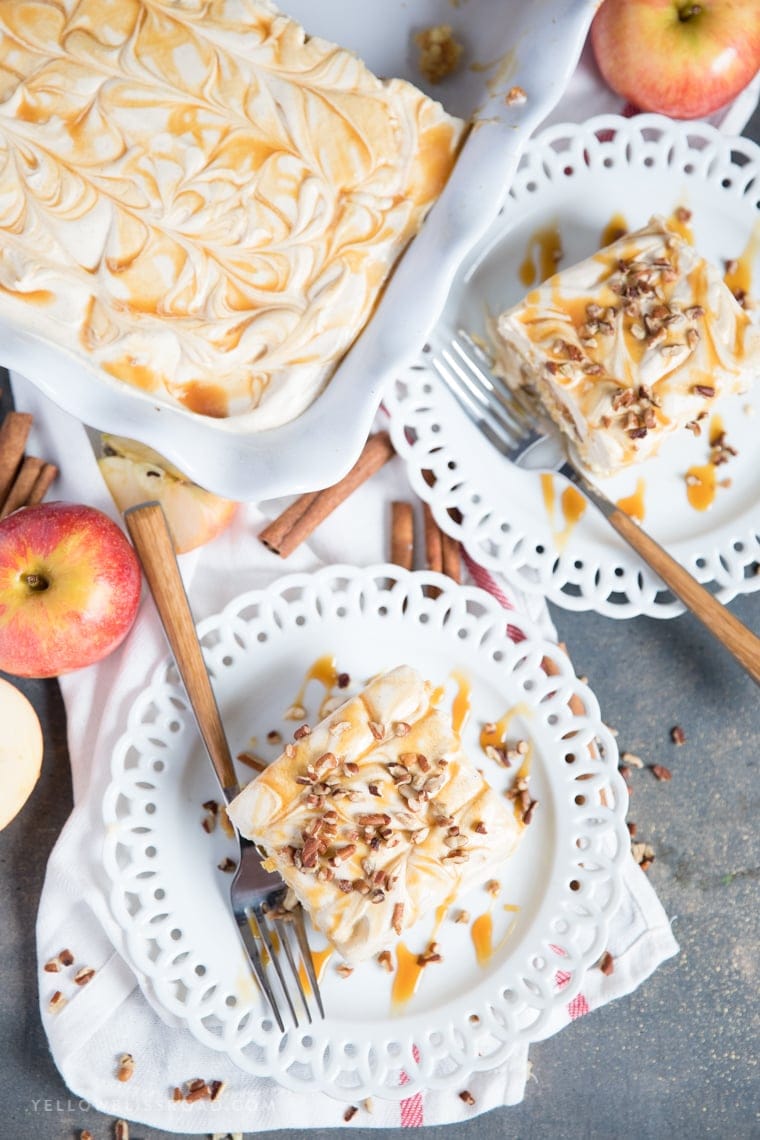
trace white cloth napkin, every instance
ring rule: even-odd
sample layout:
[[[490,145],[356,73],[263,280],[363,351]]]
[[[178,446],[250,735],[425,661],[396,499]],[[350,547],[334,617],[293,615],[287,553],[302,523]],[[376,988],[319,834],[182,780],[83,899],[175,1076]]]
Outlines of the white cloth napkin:
[[[70,1090],[103,1112],[186,1135],[341,1125],[345,1106],[323,1094],[300,1095],[240,1071],[224,1056],[198,1043],[187,1030],[168,1023],[146,1001],[129,967],[114,949],[115,931],[105,898],[107,885],[101,868],[102,827],[99,804],[108,778],[108,761],[132,702],[167,649],[151,603],[145,600],[127,645],[98,665],[60,679],[67,715],[75,807],[50,857],[37,924],[40,1010],[54,1059]],[[181,559],[183,575],[196,618],[212,614],[243,589],[266,585],[285,571],[313,569],[324,563],[350,561],[364,566],[385,559],[387,503],[410,494],[402,466],[396,459],[352,496],[284,566],[255,537],[265,518],[255,506],[242,507],[231,528],[210,545]],[[636,987],[678,949],[666,916],[645,876],[632,860],[625,870],[623,898],[607,942],[615,967],[611,976],[591,968],[584,980],[582,992],[555,1013],[545,1035]],[[362,1106],[353,1123],[366,1127],[414,1127],[457,1122],[497,1106],[519,1103],[529,1074],[528,1049],[520,1046],[501,1067],[467,1080],[476,1103],[467,1106],[454,1090],[393,1101],[375,1100],[371,1112]],[[32,450],[59,464],[62,473],[54,497],[87,502],[118,518],[92,456],[84,429],[19,377],[13,377],[17,407],[35,414]],[[549,120],[580,121],[600,112],[623,112],[621,102],[601,84],[587,49],[566,95]],[[226,1090],[217,1102],[172,1103],[170,1089],[196,1076],[224,1080]],[[543,601],[522,596],[503,580],[489,582],[487,576],[478,583],[499,591],[515,606],[515,624],[524,613],[554,636]],[[739,133],[754,109],[760,90],[760,76],[732,106],[711,120],[726,133]],[[60,974],[44,973],[41,965],[65,947],[72,951],[76,963]],[[115,1080],[116,1059],[126,1051],[136,1058],[136,1072],[127,1084]],[[73,984],[73,972],[83,964],[96,969],[92,981],[82,989]],[[63,1010],[50,1015],[46,1004],[57,987],[68,1000]]]

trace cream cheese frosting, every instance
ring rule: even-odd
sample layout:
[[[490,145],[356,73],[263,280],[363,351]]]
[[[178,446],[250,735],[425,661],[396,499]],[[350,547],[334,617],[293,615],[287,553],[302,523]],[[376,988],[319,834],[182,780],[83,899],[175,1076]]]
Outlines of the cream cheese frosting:
[[[313,923],[349,963],[358,962],[391,945],[400,933],[416,920],[501,871],[526,827],[507,798],[497,794],[465,755],[449,717],[432,702],[432,686],[409,666],[400,666],[376,678],[293,744],[234,799],[227,812],[239,831],[261,847],[310,915]]]
[[[241,418],[251,430],[270,428],[295,418],[313,401],[370,316],[392,267],[447,181],[463,125],[406,81],[377,79],[356,56],[305,31],[265,0],[0,0],[0,316],[74,354],[93,369],[200,415]]]
[[[592,470],[606,475],[655,454],[666,437],[676,430],[700,422],[718,397],[744,391],[760,370],[760,333],[724,282],[718,270],[656,216],[641,230],[625,235],[587,259],[552,276],[516,306],[498,316],[491,326],[496,370],[511,387],[531,388],[575,446],[582,461]]]

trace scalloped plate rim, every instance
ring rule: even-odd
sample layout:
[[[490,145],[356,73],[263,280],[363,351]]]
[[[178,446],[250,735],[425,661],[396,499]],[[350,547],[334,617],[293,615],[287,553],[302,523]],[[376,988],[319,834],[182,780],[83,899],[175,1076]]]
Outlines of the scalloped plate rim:
[[[484,604],[487,613],[500,618],[503,611],[491,597],[476,587],[452,587],[450,581],[439,575],[426,572],[402,572],[396,567],[381,564],[361,570],[346,566],[330,566],[314,573],[298,573],[285,576],[266,588],[248,591],[233,600],[218,613],[197,623],[201,636],[216,628],[225,614],[231,614],[245,601],[283,595],[291,587],[316,582],[321,589],[324,583],[346,578],[350,584],[375,583],[380,576],[395,575],[398,584],[404,582],[406,591],[424,583],[438,584],[460,598],[472,597]],[[113,825],[113,799],[118,790],[117,778],[120,773],[119,751],[130,735],[129,724],[141,723],[139,705],[135,705],[129,715],[127,728],[112,756],[111,778],[103,802],[107,828]],[[625,791],[612,758],[617,754],[611,737],[606,742],[611,758],[605,765],[604,774],[607,782],[614,785],[619,798],[615,825],[620,839],[625,831]],[[167,1009],[154,985],[154,979],[137,966],[137,971],[144,994],[163,1018],[168,1014],[171,1022],[184,1025],[194,1034],[194,1029],[188,1018],[184,1018]],[[133,958],[130,947],[131,934],[139,940],[141,936],[122,927],[118,915],[119,907],[114,905],[114,899],[120,892],[120,884],[114,879],[106,859],[106,868],[110,883],[108,902],[109,908],[119,927],[121,945],[128,960]],[[615,872],[612,899],[599,921],[605,931],[622,889],[620,874],[623,859],[627,852],[619,849],[615,857]],[[520,624],[530,631],[527,643],[560,652],[556,646],[546,640],[531,623],[520,618]],[[165,683],[170,663],[168,658],[155,668],[148,686],[139,694],[143,699],[155,685]],[[581,984],[588,961],[584,968],[576,971],[571,982],[562,992],[561,1002],[569,1001]],[[483,1060],[483,1069],[493,1068],[519,1042],[515,1040],[502,1041],[498,1060],[494,1062],[490,1056]],[[581,685],[580,689],[587,694],[593,722],[604,733],[597,704],[590,691]],[[407,1024],[412,1025],[423,1015],[418,1012],[389,1019],[401,1031]],[[273,1077],[287,1087],[303,1090],[305,1085],[300,1081],[290,1084],[281,1073],[271,1073]],[[475,990],[479,998],[482,990],[497,984],[492,976],[482,978]],[[354,1099],[356,1091],[325,1088],[324,1091],[343,1100],[349,1091]],[[204,1042],[235,1058],[220,1038],[216,1046],[204,1036]],[[373,1095],[395,1097],[392,1090],[374,1088]],[[415,1086],[413,1080],[404,1087],[404,1096],[408,1096]],[[538,923],[538,913],[533,920],[533,927]],[[478,1065],[474,1064],[470,1071],[477,1071]],[[456,1073],[456,1079],[461,1080],[462,1073]],[[342,1032],[344,1022],[338,1025]]]

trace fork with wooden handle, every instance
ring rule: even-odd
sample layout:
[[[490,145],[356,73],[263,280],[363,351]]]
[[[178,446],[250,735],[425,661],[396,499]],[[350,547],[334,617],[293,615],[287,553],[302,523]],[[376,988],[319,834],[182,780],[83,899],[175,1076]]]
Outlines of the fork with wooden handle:
[[[493,373],[485,355],[466,333],[460,331],[445,344],[433,344],[428,360],[468,416],[489,442],[511,462],[524,464],[531,450],[545,457],[546,451],[537,451],[548,438],[558,442],[546,464],[546,469],[558,472],[577,485],[617,532],[655,572],[665,584],[705,626],[734,656],[756,683],[760,685],[760,639],[731,613],[652,537],[593,484],[567,453],[556,426],[528,396],[511,389]],[[541,470],[531,462],[531,469]]]
[[[174,551],[172,540],[163,511],[158,502],[148,502],[126,510],[124,517],[151,592],[204,743],[227,803],[240,791],[230,751]],[[256,846],[239,836],[240,848],[238,867],[231,885],[231,907],[252,968],[281,1031],[285,1029],[276,994],[278,988],[297,1027],[298,1018],[291,989],[292,984],[310,1023],[312,1015],[288,933],[293,930],[300,958],[321,1017],[325,1015],[300,905],[286,911],[281,904],[286,888],[280,875],[266,870]],[[265,959],[270,961],[277,979],[273,987]],[[282,957],[294,979],[290,986],[287,982]]]

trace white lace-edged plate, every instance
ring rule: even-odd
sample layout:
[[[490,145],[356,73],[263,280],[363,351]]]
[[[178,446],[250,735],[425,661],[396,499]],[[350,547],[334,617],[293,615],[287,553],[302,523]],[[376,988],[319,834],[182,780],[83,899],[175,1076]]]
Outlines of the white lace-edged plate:
[[[578,993],[585,972],[604,951],[609,921],[620,898],[622,862],[630,857],[625,815],[628,797],[617,769],[616,743],[601,721],[597,702],[558,647],[528,628],[518,644],[505,634],[509,614],[484,592],[427,572],[411,574],[383,565],[362,570],[342,566],[284,578],[267,590],[249,592],[198,625],[234,756],[256,738],[256,751],[273,758],[265,736],[275,727],[288,739],[296,725],[281,719],[315,660],[329,653],[357,687],[381,669],[408,662],[445,689],[445,703],[465,677],[472,710],[462,738],[494,787],[507,789],[510,774],[485,756],[477,743],[481,725],[520,705],[512,730],[532,743],[531,792],[541,802],[514,858],[504,867],[497,899],[482,887],[457,901],[435,933],[444,961],[424,969],[418,993],[400,1009],[391,1009],[391,976],[373,959],[342,979],[330,960],[322,984],[328,1020],[280,1035],[251,980],[229,909],[229,878],[217,866],[235,847],[220,827],[205,835],[202,804],[220,796],[173,664],[161,663],[135,703],[112,759],[112,779],[102,805],[106,832],[104,855],[111,911],[120,932],[118,948],[135,971],[147,999],[168,1022],[187,1027],[198,1040],[227,1054],[240,1068],[300,1091],[319,1090],[348,1102],[370,1095],[399,1100],[423,1088],[459,1087],[469,1073],[498,1066],[517,1043],[539,1038],[553,1009]],[[485,965],[478,966],[469,926],[452,921],[461,906],[475,916],[492,910],[494,953]],[[414,953],[424,950],[433,933],[434,919],[423,919],[403,937]],[[306,715],[314,721],[324,688],[315,680],[305,692]],[[550,678],[541,666],[547,657],[559,672]],[[585,712],[570,710],[576,696]]]
[[[756,282],[760,276],[760,148],[749,139],[727,137],[705,123],[679,123],[651,114],[629,119],[604,114],[581,125],[553,125],[528,144],[501,215],[460,270],[435,337],[442,344],[457,327],[483,337],[487,316],[519,301],[526,291],[518,272],[537,234],[546,227],[559,228],[563,254],[559,267],[572,265],[599,249],[603,229],[619,214],[631,230],[656,213],[669,216],[681,205],[690,210],[696,249],[716,266],[743,255]],[[574,528],[548,516],[538,476],[507,464],[468,421],[424,357],[384,392],[395,448],[405,458],[415,491],[430,504],[440,527],[463,542],[471,557],[486,567],[501,570],[525,590],[541,592],[558,605],[575,610],[592,609],[609,616],[676,616],[684,608],[590,506]],[[645,482],[645,528],[724,602],[760,587],[756,568],[760,558],[760,450],[757,446],[760,382],[752,392],[717,404],[736,457],[719,469],[718,479],[730,478],[731,487],[719,487],[711,508],[703,513],[688,506],[684,475],[691,465],[707,463],[707,442],[685,431],[667,440],[658,457],[598,483],[614,501],[634,493],[640,478]],[[555,479],[557,501],[564,480]]]

